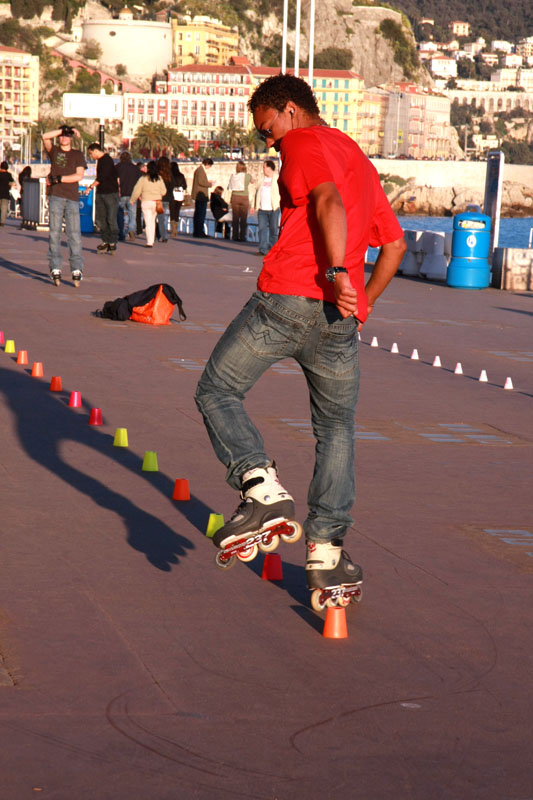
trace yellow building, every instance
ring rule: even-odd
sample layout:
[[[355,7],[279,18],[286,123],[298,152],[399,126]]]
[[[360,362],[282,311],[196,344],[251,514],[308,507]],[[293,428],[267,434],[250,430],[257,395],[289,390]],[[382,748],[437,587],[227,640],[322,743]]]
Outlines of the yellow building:
[[[205,16],[196,16],[192,18],[187,16],[179,20],[171,19],[172,33],[172,53],[173,63],[177,66],[192,64],[226,64],[232,56],[237,56],[239,41],[238,29],[224,25],[218,20]]]
[[[5,144],[17,143],[30,124],[38,121],[39,111],[39,58],[17,48],[0,46],[0,137]]]

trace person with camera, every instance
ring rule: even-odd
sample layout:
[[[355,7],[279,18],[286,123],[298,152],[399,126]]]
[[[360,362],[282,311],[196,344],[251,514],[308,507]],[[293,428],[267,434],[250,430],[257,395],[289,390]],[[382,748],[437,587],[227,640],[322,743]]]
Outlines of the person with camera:
[[[83,177],[87,166],[83,152],[72,147],[73,136],[80,137],[78,129],[63,124],[59,129],[42,133],[42,141],[51,163],[51,169],[47,179],[49,202],[49,247],[48,256],[51,278],[56,286],[60,285],[62,264],[61,245],[62,228],[64,222],[69,254],[69,262],[74,286],[78,286],[83,274],[83,262],[79,202],[79,182]],[[58,146],[52,142],[58,136]]]

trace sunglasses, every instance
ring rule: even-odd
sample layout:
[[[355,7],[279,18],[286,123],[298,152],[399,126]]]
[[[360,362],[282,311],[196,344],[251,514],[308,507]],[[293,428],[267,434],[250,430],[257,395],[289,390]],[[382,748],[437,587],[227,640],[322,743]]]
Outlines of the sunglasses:
[[[258,131],[259,136],[265,141],[269,138],[273,138],[272,126],[281,112],[277,112],[275,116],[271,122],[269,128],[264,128]]]

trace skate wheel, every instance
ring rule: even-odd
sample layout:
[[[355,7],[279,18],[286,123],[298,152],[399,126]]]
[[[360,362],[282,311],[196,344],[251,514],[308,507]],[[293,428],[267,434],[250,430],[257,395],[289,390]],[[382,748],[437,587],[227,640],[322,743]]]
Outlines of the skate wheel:
[[[358,604],[362,599],[363,594],[362,591],[362,587],[360,587],[360,593],[357,595],[353,595],[350,599],[352,604]]]
[[[337,599],[337,605],[340,607],[344,607],[344,608],[350,605],[352,598],[348,596],[339,596]]]
[[[311,594],[311,605],[314,611],[320,612],[324,610],[326,604],[321,601],[322,589],[314,589]]]
[[[235,556],[229,556],[224,557],[223,551],[219,551],[215,557],[215,562],[217,567],[223,570],[229,569],[234,566],[236,560]]]
[[[287,526],[292,529],[293,532],[288,534],[281,534],[281,539],[286,543],[293,543],[297,541],[301,538],[303,531],[303,527],[297,522],[293,521],[287,523]]]
[[[238,552],[237,556],[241,561],[245,562],[249,562],[253,560],[257,556],[258,552],[258,546],[254,544],[251,546],[239,552]]]
[[[267,553],[273,552],[278,547],[279,543],[279,536],[274,534],[270,538],[270,540],[266,542],[262,541],[259,545],[259,548],[262,552]]]
[[[337,598],[335,598],[329,597],[326,601],[325,606],[331,608],[337,606]]]

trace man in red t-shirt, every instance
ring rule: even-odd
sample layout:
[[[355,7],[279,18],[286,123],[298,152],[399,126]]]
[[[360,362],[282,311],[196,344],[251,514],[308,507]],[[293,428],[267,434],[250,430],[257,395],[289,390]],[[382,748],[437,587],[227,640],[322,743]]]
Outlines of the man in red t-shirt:
[[[306,573],[314,607],[321,608],[331,595],[322,591],[324,587],[340,587],[331,597],[344,604],[358,595],[363,572],[343,550],[342,539],[353,521],[349,513],[354,500],[354,417],[359,381],[357,331],[396,272],[405,250],[403,233],[382,190],[376,170],[352,139],[322,122],[314,95],[305,81],[290,75],[279,75],[262,82],[249,101],[256,128],[269,147],[273,147],[282,154],[279,181],[282,214],[280,237],[264,260],[256,292],[219,341],[200,380],[195,398],[218,458],[227,466],[227,482],[241,492],[242,502],[231,520],[214,534],[218,566],[228,566],[228,555],[236,554],[244,560],[253,559],[258,547],[266,551],[276,548],[278,532],[288,542],[299,538],[298,524],[283,528],[283,521],[294,519],[293,500],[279,482],[274,462],[265,454],[262,437],[243,409],[243,397],[273,362],[292,356],[302,367],[309,388],[313,431],[317,441],[315,468],[308,494],[308,515],[304,525],[307,546]],[[369,245],[381,248],[370,279],[364,284],[364,256]]]

